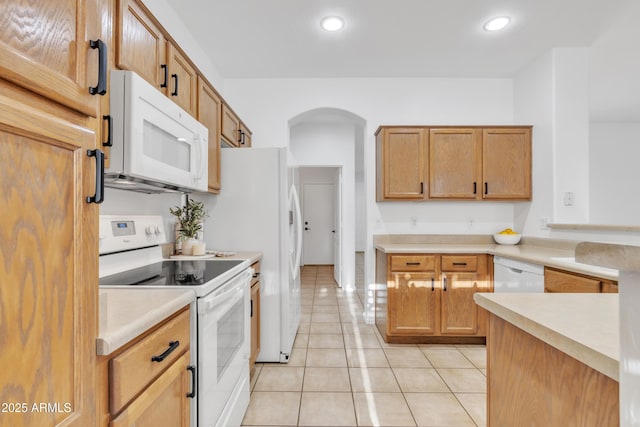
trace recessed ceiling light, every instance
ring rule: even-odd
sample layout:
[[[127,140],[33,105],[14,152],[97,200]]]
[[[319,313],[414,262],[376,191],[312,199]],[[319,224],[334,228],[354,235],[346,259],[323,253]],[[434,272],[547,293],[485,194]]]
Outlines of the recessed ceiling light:
[[[337,16],[330,16],[324,17],[321,21],[321,26],[324,30],[328,31],[333,32],[341,30],[344,26],[344,20]]]
[[[510,17],[506,16],[496,17],[491,19],[484,24],[483,29],[486,31],[496,31],[500,30],[504,28],[508,25],[510,21]]]

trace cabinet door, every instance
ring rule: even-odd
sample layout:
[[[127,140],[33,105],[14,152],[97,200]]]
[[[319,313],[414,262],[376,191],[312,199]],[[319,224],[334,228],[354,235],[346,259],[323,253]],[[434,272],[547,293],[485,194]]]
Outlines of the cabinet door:
[[[119,68],[134,71],[150,83],[164,91],[167,86],[169,78],[167,68],[161,68],[161,64],[166,66],[166,41],[160,28],[141,5],[135,0],[118,0],[117,16],[118,20],[117,37],[117,58],[116,63]]]
[[[96,159],[87,156],[87,150],[96,147],[98,119],[78,114],[10,84],[0,79],[0,169],[2,225],[0,229],[0,335],[2,343],[0,354],[0,401],[7,404],[25,402],[28,406],[25,413],[1,413],[0,424],[9,426],[45,426],[54,425],[95,426],[95,351],[98,286],[98,205],[85,202],[86,197],[95,194]],[[40,403],[58,404],[56,411],[31,405]]]
[[[237,147],[239,144],[241,139],[240,132],[240,120],[235,114],[227,105],[228,104],[223,103],[222,108],[222,128],[221,133],[223,138],[230,144]]]
[[[112,422],[110,427],[147,426],[165,426],[188,427],[190,422],[190,405],[191,399],[186,396],[191,392],[191,374],[187,369],[189,362],[189,350],[184,354],[141,394],[119,415]]]
[[[167,89],[167,95],[185,110],[195,117],[197,114],[197,101],[198,81],[196,69],[184,55],[171,43],[167,43],[167,59],[169,72],[169,81]]]
[[[602,285],[601,292],[604,293],[618,293],[618,286],[617,282],[616,282],[604,280],[602,281]]]
[[[251,345],[250,366],[251,368],[254,364],[260,351],[260,282],[254,283],[251,288]]]
[[[0,74],[2,78],[85,114],[96,117],[100,98],[89,93],[89,87],[95,87],[98,82],[98,50],[90,48],[90,41],[100,38],[100,27],[94,2],[83,0],[35,0],[27,2],[18,0],[3,0],[0,15]]]
[[[427,175],[426,170],[427,134],[424,129],[393,129],[382,129],[381,142],[377,144],[378,156],[382,156],[378,163],[378,182],[379,190],[378,200],[413,200],[425,198],[425,183]]]
[[[406,335],[413,336],[436,335],[439,329],[438,302],[440,291],[436,282],[435,272],[395,272],[390,274],[387,287],[388,307],[388,335]]]
[[[488,257],[484,255],[442,255],[442,264],[441,321],[441,327],[440,331],[442,335],[454,335],[459,336],[478,335],[483,336],[486,332],[486,314],[474,302],[473,297],[476,292],[491,292],[491,284],[488,272]]]
[[[550,293],[601,293],[601,280],[596,278],[588,277],[575,274],[570,272],[557,270],[549,268],[545,268],[544,274],[545,292]]]
[[[221,169],[220,160],[220,137],[221,99],[213,89],[202,79],[198,77],[198,104],[197,119],[208,128],[208,188],[210,193],[219,193],[221,188],[220,181],[220,173]]]
[[[482,163],[481,158],[482,152],[481,148],[482,134],[480,129],[429,129],[429,198],[466,199],[475,199],[481,196],[481,169]]]
[[[483,174],[483,199],[510,199],[531,200],[531,128],[504,128],[502,129],[483,129],[483,152],[482,156],[483,162],[482,168]]]

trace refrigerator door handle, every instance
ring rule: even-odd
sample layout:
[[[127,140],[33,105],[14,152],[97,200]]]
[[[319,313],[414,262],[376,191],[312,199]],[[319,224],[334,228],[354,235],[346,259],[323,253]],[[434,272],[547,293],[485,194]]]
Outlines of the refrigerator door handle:
[[[295,220],[294,224],[296,235],[296,240],[295,253],[293,263],[290,257],[290,267],[293,280],[297,278],[300,267],[302,244],[302,221],[299,200],[295,185],[291,185],[289,199],[289,203],[294,213]]]

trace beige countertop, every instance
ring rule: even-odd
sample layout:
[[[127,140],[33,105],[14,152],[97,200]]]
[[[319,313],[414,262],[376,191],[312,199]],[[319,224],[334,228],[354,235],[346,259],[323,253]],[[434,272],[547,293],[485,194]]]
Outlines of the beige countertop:
[[[178,289],[171,289],[111,288],[107,289],[101,288],[99,292],[99,330],[96,343],[97,355],[102,356],[108,355],[184,307],[195,301],[195,294],[192,290]]]
[[[577,273],[589,275],[616,281],[618,280],[618,270],[581,263],[574,260],[575,250],[562,247],[557,248],[524,243],[516,245],[499,245],[489,241],[466,243],[461,241],[452,243],[432,242],[391,242],[379,241],[374,243],[376,249],[386,253],[484,253],[557,268]]]
[[[473,296],[476,303],[490,312],[585,364],[619,382],[620,344],[618,294],[501,294],[477,293]]]

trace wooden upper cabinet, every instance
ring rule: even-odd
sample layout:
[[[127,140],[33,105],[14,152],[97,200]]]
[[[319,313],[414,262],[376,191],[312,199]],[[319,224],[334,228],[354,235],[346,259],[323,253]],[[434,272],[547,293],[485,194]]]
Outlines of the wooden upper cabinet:
[[[100,96],[91,94],[89,88],[98,86],[99,62],[99,50],[90,48],[90,40],[98,40],[100,36],[100,25],[96,9],[96,2],[83,0],[36,0],[27,2],[16,0],[3,0],[0,15],[0,74],[2,78],[82,113],[95,117],[98,113]]]
[[[208,128],[208,188],[210,193],[219,193],[221,188],[220,181],[220,137],[221,127],[220,123],[222,103],[221,99],[212,87],[205,81],[201,78],[198,78],[198,104],[197,119]]]
[[[230,108],[226,103],[222,103],[222,126],[221,135],[224,140],[230,145],[236,147],[240,146],[241,138],[240,120],[236,114]]]
[[[240,147],[246,148],[250,148],[252,144],[251,140],[252,138],[252,134],[250,130],[248,129],[244,123],[240,122]]]
[[[466,199],[475,199],[480,197],[482,157],[482,134],[480,129],[467,128],[455,129],[436,129],[429,129],[429,198]]]
[[[68,425],[82,427],[95,425],[95,342],[97,334],[98,284],[98,205],[86,203],[85,198],[95,194],[96,159],[87,155],[87,150],[96,148],[99,120],[75,112],[0,79],[0,179],[3,195],[0,199],[3,224],[0,228],[0,295],[2,319],[2,350],[0,354],[0,402],[8,404],[25,403],[29,406],[20,413],[9,411],[0,415],[0,424],[4,426],[41,426]],[[59,405],[58,410],[34,410],[32,405],[40,402]],[[42,3],[44,17],[48,16],[47,1]],[[58,14],[67,12],[57,5]],[[34,73],[41,69],[34,65]]]
[[[172,43],[168,42],[167,47],[168,72],[169,80],[166,90],[166,94],[179,105],[193,116],[196,116],[197,110],[198,80],[197,72],[195,68],[191,63]]]
[[[117,54],[116,65],[122,69],[134,71],[157,88],[164,91],[170,80],[169,71],[166,67],[166,56],[167,50],[165,37],[160,27],[146,10],[135,0],[118,0],[117,19]]]
[[[482,193],[484,199],[513,199],[530,200],[532,193],[531,132],[531,127],[520,127],[518,128],[497,128],[493,129],[487,128],[483,129],[483,151],[482,156],[483,186]]]
[[[425,198],[426,191],[428,134],[424,128],[384,128],[376,135],[377,177],[377,201],[400,199],[405,200],[420,200]]]

